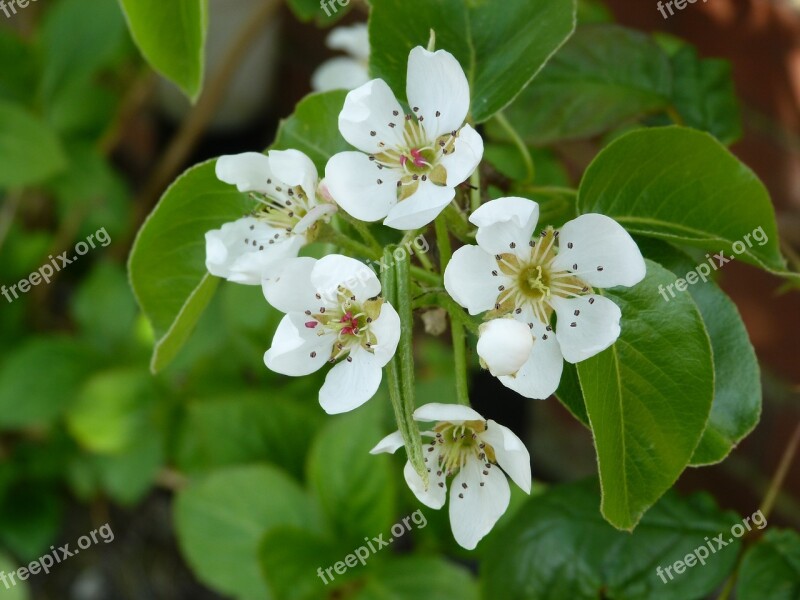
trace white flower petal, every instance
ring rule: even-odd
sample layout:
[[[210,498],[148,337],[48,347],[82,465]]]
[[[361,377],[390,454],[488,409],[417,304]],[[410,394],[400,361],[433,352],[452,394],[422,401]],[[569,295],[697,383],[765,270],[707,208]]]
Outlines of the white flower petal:
[[[427,452],[427,446],[423,448],[423,452],[428,460],[426,464],[433,465],[429,474],[429,482],[426,488],[421,478],[416,472],[410,462],[407,462],[404,468],[404,477],[409,487],[420,502],[429,507],[438,510],[444,505],[446,498],[446,474],[434,467],[438,466],[438,459],[440,452],[440,445],[437,444],[432,452]],[[436,474],[441,472],[441,476]]]
[[[490,444],[494,450],[497,463],[516,484],[526,493],[530,493],[531,485],[531,478],[530,455],[523,441],[508,428],[490,419],[487,423],[487,429],[480,436],[482,440]]]
[[[384,222],[386,226],[401,230],[411,230],[420,228],[432,222],[452,200],[456,194],[454,188],[446,186],[439,186],[428,180],[420,181],[417,189],[414,194],[391,207]]]
[[[431,52],[419,46],[412,49],[409,55],[407,75],[407,97],[409,105],[417,116],[423,118],[423,125],[431,141],[444,133],[459,129],[465,121],[469,108],[470,94],[468,81],[460,64],[452,54],[443,50]]]
[[[297,150],[273,150],[269,152],[268,159],[271,170],[275,177],[290,187],[301,186],[307,197],[313,202],[316,197],[316,190],[318,182],[318,175],[315,165],[308,156]]]
[[[646,273],[645,262],[637,245],[625,229],[614,220],[602,214],[588,213],[568,222],[560,229],[559,240],[559,253],[551,265],[556,270],[574,270],[573,265],[577,264],[577,272],[582,280],[595,287],[631,286],[641,281]]]
[[[488,468],[476,459],[468,459],[465,465],[455,477],[451,485],[449,510],[451,526],[455,540],[463,547],[469,550],[474,549],[482,538],[489,533],[497,521],[507,508],[510,500],[510,489],[505,475],[499,468],[492,466]],[[483,475],[484,470],[488,475]]]
[[[296,256],[305,240],[298,236],[285,236],[285,232],[276,230],[265,223],[252,217],[244,217],[233,222],[223,224],[220,229],[210,231],[205,233],[206,247],[206,268],[213,275],[238,283],[253,285],[260,284],[263,276],[276,267],[283,260]],[[279,232],[283,237],[276,243],[272,236]]]
[[[372,398],[377,391],[382,377],[382,369],[378,361],[373,354],[360,347],[351,351],[349,356],[350,360],[343,360],[334,366],[328,373],[319,394],[319,403],[327,414],[338,414],[352,410],[360,406]]]
[[[447,172],[447,185],[453,187],[467,180],[477,167],[483,157],[484,146],[482,138],[470,125],[464,125],[460,131],[454,145],[454,149],[442,158],[440,162]]]
[[[309,374],[316,371],[323,366],[330,357],[332,347],[337,337],[331,334],[317,335],[317,329],[305,328],[306,316],[300,313],[286,314],[279,324],[273,339],[271,348],[265,353],[264,358],[265,363],[268,368],[278,373],[291,376],[300,376]]]
[[[379,295],[381,291],[380,282],[372,269],[356,259],[336,254],[332,254],[324,257],[318,261],[311,273],[311,283],[323,299],[335,302],[339,299],[338,290],[339,286],[343,286],[353,294],[359,303]]]
[[[254,152],[247,152],[242,154],[221,156],[216,160],[215,169],[217,178],[226,183],[237,186],[239,192],[255,192],[266,193],[271,190],[271,186],[267,184],[267,180],[272,177],[268,159],[266,155]]]
[[[388,453],[393,454],[400,448],[404,446],[404,441],[400,431],[395,431],[384,438],[370,450],[370,454]]]
[[[381,307],[381,311],[377,319],[374,320],[370,326],[370,331],[375,334],[378,342],[371,347],[380,366],[385,366],[391,359],[394,355],[401,335],[401,325],[399,315],[392,305],[385,301]]]
[[[405,120],[403,110],[386,82],[380,79],[374,79],[348,93],[338,121],[340,131],[345,140],[356,148],[369,154],[377,154],[387,149],[397,147],[403,144],[402,134]],[[395,123],[395,128],[391,127],[388,123]]]
[[[537,320],[533,320],[533,334],[535,338],[532,351],[527,361],[514,376],[502,376],[498,379],[507,387],[528,398],[535,399],[545,399],[552,395],[558,387],[563,369],[563,358],[557,338],[554,331],[547,331],[544,325]]]
[[[325,184],[328,192],[337,204],[350,215],[362,221],[372,222],[385,218],[391,208],[397,201],[397,183],[399,176],[393,169],[378,169],[377,163],[369,160],[368,156],[360,152],[349,151],[335,154],[327,163],[325,171]]]
[[[511,375],[517,372],[528,359],[533,347],[533,337],[528,325],[512,318],[496,318],[481,325],[477,349],[478,354],[487,366],[493,376]]]
[[[477,246],[467,245],[458,249],[453,255],[445,270],[444,279],[445,288],[448,293],[455,301],[468,310],[470,314],[475,315],[494,308],[499,294],[498,287],[501,285],[508,286],[511,280],[499,270],[497,263],[493,256]],[[497,277],[491,274],[497,272]]]
[[[621,312],[618,306],[608,298],[597,295],[588,295],[569,299],[554,297],[552,303],[557,315],[556,334],[565,360],[571,363],[579,362],[597,354],[612,345],[619,336]]]
[[[316,291],[311,282],[311,273],[318,260],[308,257],[299,257],[282,263],[280,267],[263,280],[262,287],[265,298],[270,305],[284,313],[301,313],[308,309],[316,313],[320,307],[324,306],[323,302],[315,297]]]
[[[326,39],[326,45],[331,49],[345,52],[356,58],[366,61],[369,57],[370,49],[368,29],[366,23],[357,23],[352,25],[333,28]]]
[[[482,205],[471,215],[469,220],[478,227],[476,238],[479,246],[491,254],[514,253],[521,257],[528,255],[530,251],[529,243],[537,224],[539,216],[539,206],[535,201],[518,197],[507,197],[490,201]]]
[[[458,404],[428,403],[416,409],[413,414],[413,418],[418,421],[445,421],[457,424],[467,420],[483,420],[482,416],[470,407]]]
[[[352,58],[344,57],[336,57],[322,63],[314,72],[311,77],[311,86],[314,91],[321,92],[340,89],[353,90],[369,81],[369,74],[363,63]]]

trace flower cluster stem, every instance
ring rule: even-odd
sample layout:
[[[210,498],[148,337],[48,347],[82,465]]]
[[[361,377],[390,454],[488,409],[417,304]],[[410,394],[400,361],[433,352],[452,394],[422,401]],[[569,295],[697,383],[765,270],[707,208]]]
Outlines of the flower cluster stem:
[[[462,310],[454,303],[445,307],[450,317],[450,327],[454,353],[457,401],[461,404],[469,406],[468,377],[468,368],[466,354],[466,337],[462,321],[455,315]],[[435,221],[435,228],[440,261],[440,267],[443,274],[452,256],[452,249],[445,215],[440,215]]]
[[[534,181],[535,175],[535,166],[528,147],[502,112],[498,112],[494,116],[495,121],[509,137],[518,150],[524,162],[526,172],[526,176],[522,183],[530,183]]]
[[[394,268],[384,270],[381,276],[382,287],[384,298],[396,307],[401,320],[401,336],[396,354],[387,366],[387,376],[390,398],[398,428],[403,438],[409,461],[427,486],[428,474],[422,454],[422,442],[418,426],[413,417],[415,407],[414,368],[412,333],[413,329],[413,315],[411,301],[410,260],[407,256],[396,262]],[[389,246],[384,249],[384,260],[388,265],[393,259],[393,247]]]

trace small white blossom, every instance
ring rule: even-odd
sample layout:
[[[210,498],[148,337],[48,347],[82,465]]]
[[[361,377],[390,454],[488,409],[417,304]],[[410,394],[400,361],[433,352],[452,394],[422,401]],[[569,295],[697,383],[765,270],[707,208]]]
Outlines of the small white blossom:
[[[263,284],[264,295],[271,305],[286,314],[278,326],[270,348],[264,356],[266,366],[276,372],[291,376],[302,376],[316,371],[327,363],[336,363],[327,375],[319,395],[320,405],[330,414],[346,412],[363,404],[375,394],[381,381],[383,368],[394,355],[400,338],[400,319],[394,308],[380,297],[381,285],[373,271],[355,259],[339,255],[328,255],[319,260],[303,257],[287,260]]]
[[[331,49],[345,52],[348,56],[335,57],[325,62],[313,73],[311,81],[312,87],[315,91],[325,91],[339,89],[353,90],[369,81],[368,64],[370,49],[367,24],[359,23],[349,26],[333,28],[326,40],[326,45]]]
[[[238,283],[259,285],[265,275],[281,261],[296,256],[302,246],[312,241],[317,235],[316,223],[337,210],[334,205],[317,196],[318,176],[313,162],[304,154],[296,150],[272,151],[267,155],[253,152],[221,157],[216,161],[216,175],[223,182],[237,186],[238,191],[249,193],[259,204],[253,213],[206,233],[206,267],[211,274]]]
[[[429,481],[427,487],[409,462],[405,465],[404,476],[411,490],[422,503],[434,509],[440,509],[446,501],[447,481],[451,476],[449,513],[452,531],[457,542],[463,547],[470,550],[489,532],[508,507],[511,493],[506,476],[510,477],[523,491],[530,494],[531,482],[530,456],[523,442],[509,429],[491,420],[486,420],[472,408],[460,405],[432,403],[418,408],[413,415],[415,421],[436,422],[431,431],[421,432],[424,439],[423,450]],[[404,445],[400,431],[388,435],[371,450],[372,455],[383,452],[393,453]]]
[[[466,77],[456,58],[446,51],[431,52],[417,46],[409,54],[406,92],[411,112],[407,115],[384,80],[375,79],[349,93],[339,117],[339,129],[345,139],[358,150],[339,153],[331,158],[326,167],[326,182],[333,198],[343,209],[357,219],[370,222],[384,219],[384,225],[402,230],[412,230],[429,224],[454,198],[456,187],[470,176],[482,158],[484,141],[471,126],[464,124],[469,110],[470,94]]]
[[[473,315],[489,311],[489,318],[511,317],[527,325],[534,340],[529,357],[517,372],[498,377],[506,386],[529,398],[546,398],[557,389],[563,368],[563,359],[574,364],[595,355],[612,345],[620,334],[620,309],[612,300],[595,293],[593,287],[633,286],[644,278],[646,269],[644,260],[636,244],[627,232],[613,219],[599,214],[584,214],[568,222],[558,231],[549,228],[542,230],[538,239],[531,240],[540,214],[537,202],[522,198],[503,198],[487,202],[471,215],[470,221],[477,226],[477,246],[464,246],[455,252],[445,272],[444,281],[447,292]],[[510,344],[508,350],[496,342],[491,344],[491,357],[481,356],[487,364],[515,363],[519,357],[516,345]],[[554,312],[557,318],[555,329],[550,322]],[[515,355],[511,359],[501,356],[507,351]]]

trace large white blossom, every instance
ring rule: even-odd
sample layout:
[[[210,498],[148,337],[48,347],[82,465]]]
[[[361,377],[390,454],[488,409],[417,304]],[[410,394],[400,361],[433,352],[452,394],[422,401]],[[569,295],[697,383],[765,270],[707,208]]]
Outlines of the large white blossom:
[[[481,357],[490,368],[496,363],[502,371],[498,378],[508,387],[529,398],[546,398],[557,389],[563,368],[563,360],[575,363],[595,355],[613,344],[619,336],[621,311],[613,301],[595,292],[594,287],[633,286],[644,278],[646,269],[643,257],[630,235],[614,219],[598,214],[584,214],[568,222],[559,230],[543,229],[537,239],[532,239],[539,216],[539,204],[529,199],[511,197],[494,200],[483,205],[471,215],[470,221],[478,227],[476,238],[478,245],[467,245],[456,251],[445,272],[444,281],[447,292],[473,315],[489,311],[488,318],[512,318],[527,324],[534,343],[527,359],[515,373],[508,372],[524,354],[524,330],[506,327],[504,344],[492,334]],[[550,322],[554,312],[556,316],[555,327]]]
[[[454,56],[443,50],[431,52],[417,46],[409,53],[406,90],[410,114],[406,113],[385,81],[374,79],[349,93],[339,117],[339,129],[345,139],[359,151],[347,151],[334,155],[327,164],[325,174],[328,189],[338,205],[355,218],[370,222],[384,219],[384,225],[402,230],[412,230],[429,224],[454,198],[456,187],[470,176],[482,158],[484,141],[470,125],[464,124],[469,110],[470,94],[466,76]]]
[[[301,247],[314,239],[317,233],[317,222],[335,212],[336,206],[318,196],[318,175],[313,162],[302,152],[295,150],[273,151],[266,155],[253,152],[221,157],[216,161],[216,175],[223,182],[237,186],[238,191],[249,193],[259,203],[253,213],[206,233],[206,267],[211,274],[237,283],[260,285],[264,276],[283,260],[297,256]]]
[[[368,66],[370,48],[367,24],[358,23],[348,26],[338,27],[331,30],[326,40],[326,44],[330,49],[344,52],[348,55],[335,57],[321,64],[312,75],[311,84],[314,91],[325,91],[337,89],[353,90],[369,81]]]
[[[404,476],[411,490],[422,503],[434,509],[440,509],[445,503],[448,480],[451,476],[449,513],[453,535],[460,546],[471,550],[489,532],[508,506],[511,492],[506,476],[510,477],[523,491],[530,494],[531,482],[530,456],[523,442],[509,429],[491,420],[486,420],[472,408],[460,405],[432,403],[419,408],[412,414],[415,420],[423,422],[435,422],[431,430],[421,432],[424,439],[423,452],[429,480],[427,487],[409,461],[405,465]],[[393,453],[405,444],[399,431],[388,435],[371,450],[372,455],[383,452]]]
[[[279,324],[270,347],[264,357],[266,366],[276,372],[291,376],[302,376],[316,371],[328,363],[336,363],[328,373],[319,394],[319,401],[324,410],[331,414],[349,411],[363,404],[375,394],[381,381],[383,368],[394,355],[400,338],[400,319],[394,308],[380,297],[381,285],[374,272],[358,260],[336,254],[326,256],[319,260],[303,257],[287,260],[263,284],[264,295],[271,305],[286,314]]]

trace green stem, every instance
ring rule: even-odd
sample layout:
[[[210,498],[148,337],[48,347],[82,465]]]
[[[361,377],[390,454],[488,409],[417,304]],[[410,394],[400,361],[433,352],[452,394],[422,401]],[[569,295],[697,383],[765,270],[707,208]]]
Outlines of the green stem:
[[[370,231],[367,224],[348,215],[343,211],[339,210],[338,216],[352,226],[358,233],[364,242],[366,242],[375,252],[382,253],[382,246],[373,235]]]
[[[438,274],[416,266],[410,266],[410,271],[414,278],[421,282],[434,286],[442,286],[442,281],[441,276]]]
[[[470,185],[472,186],[470,192],[470,207],[472,213],[479,208],[481,204],[481,188],[480,167],[478,166],[470,177]]]
[[[572,188],[557,186],[525,186],[521,189],[528,193],[533,193],[545,195],[557,195],[578,196],[578,190]]]
[[[401,327],[401,335],[396,354],[387,365],[387,380],[390,398],[398,428],[403,438],[409,460],[427,487],[428,475],[422,454],[422,441],[417,423],[413,418],[415,407],[413,344],[412,336],[413,330],[413,314],[411,305],[410,274],[408,256],[395,264],[394,268],[386,269],[381,276],[384,298],[394,305],[400,317]],[[392,264],[394,247],[389,246],[384,249],[383,259],[386,264]]]
[[[533,181],[535,177],[535,166],[528,147],[502,112],[499,112],[494,115],[494,119],[498,124],[510,138],[513,143],[517,148],[524,162],[526,171],[526,177],[522,183],[529,183]]]
[[[381,255],[381,248],[374,249],[364,244],[359,242],[329,226],[327,226],[320,237],[319,241],[330,241],[338,246],[355,254],[373,259],[378,259]]]
[[[450,317],[450,323],[455,365],[457,401],[461,404],[469,406],[468,377],[468,369],[466,355],[466,338],[463,324],[455,315],[459,313],[463,314],[463,310],[453,302],[453,306],[448,306],[447,310]],[[452,256],[452,248],[445,215],[440,215],[435,221],[435,229],[440,261],[440,269],[443,274]]]

